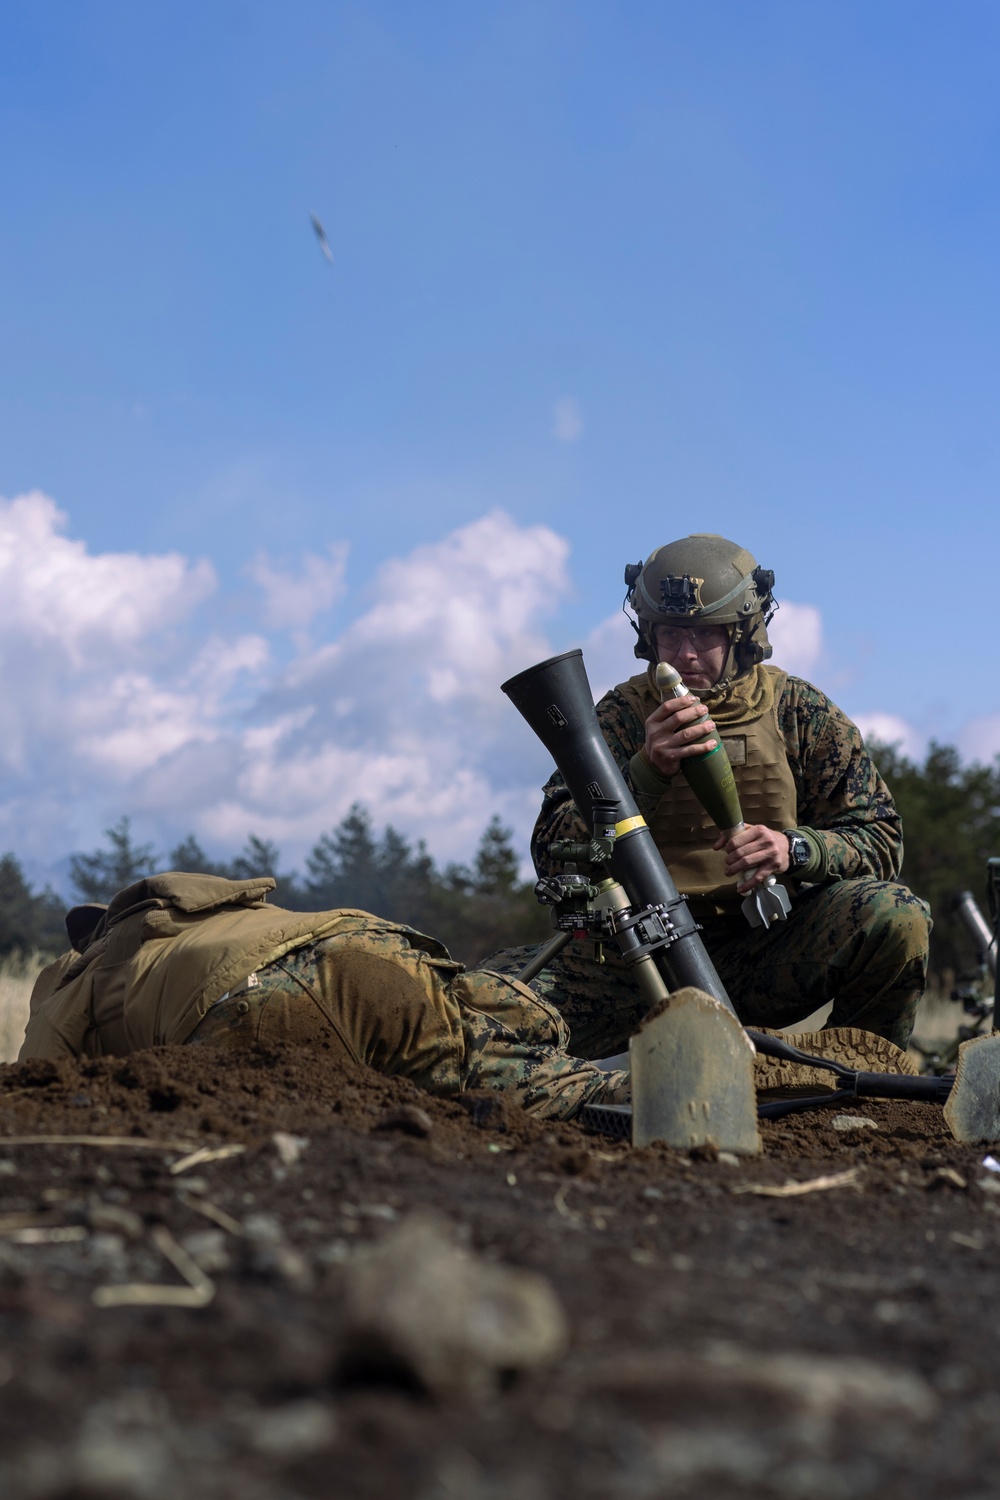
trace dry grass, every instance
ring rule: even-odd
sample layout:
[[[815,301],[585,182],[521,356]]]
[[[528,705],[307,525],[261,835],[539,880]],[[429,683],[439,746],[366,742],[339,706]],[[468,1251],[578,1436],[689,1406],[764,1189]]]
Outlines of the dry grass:
[[[913,1037],[925,1045],[950,1041],[956,1036],[959,1026],[970,1023],[971,1019],[964,1011],[961,1004],[950,1000],[942,994],[927,993],[923,998],[918,1009]]]
[[[925,1046],[944,1045],[956,1037],[959,1026],[969,1024],[971,1020],[959,1003],[951,1001],[943,991],[927,991],[918,1008],[913,1036],[914,1040]],[[796,1025],[786,1029],[789,1036],[819,1030],[825,1023],[833,1006],[828,1005]]]
[[[49,959],[36,953],[24,958],[9,956],[0,963],[0,1062],[9,1062],[15,1060],[21,1045],[28,1016],[30,993],[36,977]]]

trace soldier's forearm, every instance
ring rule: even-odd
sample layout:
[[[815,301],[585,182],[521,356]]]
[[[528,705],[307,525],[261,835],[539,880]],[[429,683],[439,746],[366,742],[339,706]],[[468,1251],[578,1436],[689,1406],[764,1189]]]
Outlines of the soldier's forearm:
[[[799,877],[808,881],[816,881],[833,877],[848,878],[871,876],[882,879],[893,879],[899,875],[901,860],[901,839],[874,825],[841,830],[805,828],[800,830],[815,850],[822,850],[825,862],[821,859],[817,864],[817,873],[813,873],[810,864],[809,872]]]

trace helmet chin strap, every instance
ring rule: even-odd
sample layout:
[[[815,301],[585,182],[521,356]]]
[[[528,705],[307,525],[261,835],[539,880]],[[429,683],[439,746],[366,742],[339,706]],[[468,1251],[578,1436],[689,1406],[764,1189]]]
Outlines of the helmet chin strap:
[[[713,687],[712,692],[724,691],[739,674],[737,657],[738,649],[738,641],[741,635],[740,626],[726,626],[729,642],[729,647],[723,669],[717,682]]]

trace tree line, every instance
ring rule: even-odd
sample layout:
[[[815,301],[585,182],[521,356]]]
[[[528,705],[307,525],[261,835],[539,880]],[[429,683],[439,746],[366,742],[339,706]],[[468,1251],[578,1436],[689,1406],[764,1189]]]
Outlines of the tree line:
[[[440,868],[422,841],[414,845],[390,825],[377,835],[369,811],[356,803],[338,826],[321,836],[306,858],[304,873],[283,871],[280,849],[271,841],[250,834],[243,849],[231,859],[212,859],[192,834],[161,857],[152,844],[136,842],[127,816],[106,830],[102,846],[70,858],[70,877],[77,900],[107,903],[116,892],[156,870],[171,869],[218,875],[237,880],[272,874],[278,883],[271,900],[287,909],[304,911],[351,907],[402,922],[441,939],[458,959],[472,965],[501,947],[544,940],[551,933],[548,913],[534,900],[534,881],[521,881],[511,833],[495,816],[483,833],[471,864],[449,863]],[[0,856],[0,954],[38,950],[57,952],[67,947],[63,920],[66,906],[50,889],[35,895],[29,888],[15,856]]]
[[[535,902],[532,880],[521,881],[511,833],[495,817],[484,832],[471,864],[438,865],[423,843],[413,844],[391,826],[377,834],[368,810],[357,803],[335,829],[319,837],[299,874],[283,871],[280,851],[272,842],[250,835],[243,849],[231,860],[212,860],[192,835],[160,858],[152,845],[135,842],[127,817],[108,829],[100,848],[71,857],[70,876],[78,899],[105,902],[119,889],[160,868],[219,874],[236,880],[269,873],[277,878],[275,903],[299,911],[351,906],[406,923],[440,938],[463,962],[474,963],[501,947],[544,940],[550,934],[549,915]],[[874,744],[870,748],[902,814],[904,833],[904,880],[932,909],[931,967],[939,983],[946,973],[969,973],[975,958],[972,942],[952,910],[955,892],[970,888],[988,917],[985,878],[987,857],[1000,855],[1000,756],[990,765],[963,765],[954,747],[932,743],[922,762],[907,757],[896,747]],[[65,948],[64,903],[50,890],[32,892],[14,855],[0,855],[0,954],[32,951],[57,952]]]
[[[986,860],[1000,855],[1000,755],[990,764],[963,764],[955,747],[932,742],[922,762],[909,758],[896,747],[872,743],[869,748],[894,798],[903,823],[904,854],[902,879],[917,894],[930,903],[933,920],[930,948],[931,973],[939,987],[949,975],[970,976],[975,972],[976,951],[972,940],[954,910],[955,895],[962,890],[971,891],[992,927],[987,895]]]

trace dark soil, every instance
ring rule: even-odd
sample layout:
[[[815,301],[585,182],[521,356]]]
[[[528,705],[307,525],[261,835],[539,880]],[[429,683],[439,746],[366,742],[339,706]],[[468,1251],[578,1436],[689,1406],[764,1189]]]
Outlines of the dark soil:
[[[241,1059],[178,1047],[96,1063],[0,1067],[0,1494],[6,1497],[191,1497],[367,1497],[396,1500],[629,1500],[708,1496],[984,1500],[1000,1486],[1000,1271],[1000,1196],[978,1150],[953,1143],[935,1107],[867,1104],[849,1110],[879,1127],[842,1132],[822,1113],[764,1126],[765,1155],[739,1164],[652,1148],[637,1152],[565,1125],[531,1121],[488,1096],[437,1102],[404,1083],[340,1069],[315,1052],[263,1051]],[[553,1367],[509,1381],[492,1399],[433,1398],[402,1370],[363,1370],[344,1363],[345,1271],[359,1244],[386,1235],[412,1210],[442,1214],[460,1242],[487,1258],[545,1274],[569,1318],[570,1348]],[[100,1307],[94,1288],[133,1282],[184,1284],[157,1246],[157,1225],[190,1250],[215,1288],[205,1307]],[[840,1173],[854,1166],[857,1183],[794,1197],[760,1196],[740,1189]],[[188,1150],[240,1143],[245,1152],[170,1173]],[[34,1135],[104,1136],[134,1144],[18,1143]]]

